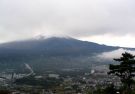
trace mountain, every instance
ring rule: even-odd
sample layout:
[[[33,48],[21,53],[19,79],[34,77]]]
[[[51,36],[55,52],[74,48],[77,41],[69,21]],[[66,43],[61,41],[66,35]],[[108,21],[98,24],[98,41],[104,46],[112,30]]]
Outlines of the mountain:
[[[2,44],[0,46],[0,54],[8,54],[8,55],[10,54],[14,55],[12,54],[16,54],[23,55],[21,54],[29,55],[27,54],[39,55],[43,55],[41,54],[48,56],[65,56],[69,55],[69,56],[73,55],[77,56],[75,55],[87,55],[97,53],[109,51],[114,50],[119,48],[117,47],[108,46],[104,45],[100,45],[96,43],[84,41],[76,40],[78,39],[68,38],[52,37],[51,38],[43,39],[45,38],[37,39],[33,39],[22,41],[13,42]]]
[[[54,69],[71,68],[76,68],[87,67],[91,65],[91,62],[96,63],[91,57],[93,57],[100,53],[107,52],[119,49],[121,47],[117,47],[102,45],[96,43],[84,41],[81,41],[73,38],[57,37],[45,38],[41,37],[43,38],[25,40],[23,41],[17,41],[1,44],[0,45],[0,68],[1,70],[10,68],[18,70],[22,69],[23,71],[24,67],[25,62],[26,63],[30,64],[35,71],[42,71],[50,69]]]

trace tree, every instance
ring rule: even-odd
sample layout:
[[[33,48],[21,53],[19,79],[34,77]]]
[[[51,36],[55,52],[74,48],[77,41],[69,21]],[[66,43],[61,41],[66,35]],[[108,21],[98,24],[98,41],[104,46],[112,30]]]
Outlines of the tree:
[[[122,57],[118,58],[119,59],[115,59],[113,60],[117,61],[121,63],[118,65],[109,64],[111,65],[109,66],[110,72],[107,73],[112,74],[113,74],[119,77],[120,78],[126,92],[128,92],[128,94],[130,94],[131,90],[131,87],[133,83],[133,78],[135,75],[135,58],[134,60],[135,56],[129,53],[125,52],[126,53],[122,53]]]
[[[114,86],[115,85],[111,84],[104,89],[104,94],[116,94],[116,90],[117,91]]]
[[[10,94],[12,93],[7,90],[0,90],[0,94]]]

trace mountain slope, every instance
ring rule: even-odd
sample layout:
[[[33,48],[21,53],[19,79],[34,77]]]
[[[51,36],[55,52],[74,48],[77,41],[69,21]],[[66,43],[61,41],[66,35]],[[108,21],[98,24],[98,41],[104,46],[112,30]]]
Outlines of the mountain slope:
[[[113,47],[109,46],[101,45],[91,42],[82,41],[71,38],[63,38],[53,37],[51,38],[45,39],[41,39],[37,40],[35,39],[24,41],[13,42],[9,43],[1,44],[0,47],[0,52],[3,53],[13,53],[24,54],[22,53],[30,54],[28,53],[37,54],[46,54],[47,56],[50,55],[57,55],[55,56],[63,55],[61,56],[66,55],[86,55],[96,53],[107,51],[114,50],[118,48],[119,47]]]
[[[6,69],[10,68],[17,69],[24,69],[21,67],[24,67],[24,63],[28,63],[37,71],[43,71],[47,69],[52,69],[71,68],[87,67],[91,65],[91,63],[96,63],[95,61],[90,58],[97,54],[99,54],[105,52],[112,51],[118,49],[119,49],[119,47],[115,47],[97,44],[97,43],[90,42],[77,40],[78,39],[68,38],[64,38],[54,37],[50,37],[52,38],[43,39],[45,38],[39,39],[31,39],[29,40],[21,41],[6,43],[0,45],[0,69]]]

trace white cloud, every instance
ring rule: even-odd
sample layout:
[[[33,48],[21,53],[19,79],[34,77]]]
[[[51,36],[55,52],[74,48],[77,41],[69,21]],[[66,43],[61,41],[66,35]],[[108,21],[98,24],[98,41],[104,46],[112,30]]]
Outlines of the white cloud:
[[[0,40],[5,41],[9,41],[19,39],[23,39],[32,37],[38,34],[55,35],[66,35],[78,38],[96,36],[107,34],[115,36],[125,36],[128,34],[135,35],[135,26],[134,28],[135,20],[135,6],[134,8],[135,1],[133,0],[0,0]],[[111,39],[112,41],[112,38],[108,38]]]
[[[122,36],[117,35],[105,34],[101,34],[103,35],[99,35],[87,36],[80,38],[81,40],[88,41],[96,42],[102,44],[106,44],[112,46],[118,46],[118,45],[122,47],[133,47],[134,49],[135,45],[134,41],[135,41],[134,35],[129,34]]]
[[[125,52],[128,52],[134,55],[135,55],[135,51],[134,51],[123,49],[122,48],[120,49],[108,52],[104,52],[101,54],[96,57],[98,57],[103,59],[107,59],[112,60],[113,58],[117,58],[121,57],[121,54]]]

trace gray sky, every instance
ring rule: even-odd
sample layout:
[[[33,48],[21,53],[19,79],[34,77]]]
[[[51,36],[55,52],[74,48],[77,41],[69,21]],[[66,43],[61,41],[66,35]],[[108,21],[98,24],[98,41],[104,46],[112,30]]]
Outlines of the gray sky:
[[[42,34],[46,36],[56,35],[57,36],[69,36],[83,40],[91,41],[103,44],[112,45],[124,46],[131,47],[135,47],[135,13],[135,0],[0,0],[0,42],[4,42],[16,40],[25,39],[40,35]]]

